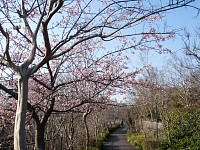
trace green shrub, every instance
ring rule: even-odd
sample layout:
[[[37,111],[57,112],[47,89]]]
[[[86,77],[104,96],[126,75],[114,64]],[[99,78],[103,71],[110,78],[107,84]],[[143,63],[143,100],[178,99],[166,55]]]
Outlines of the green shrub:
[[[184,150],[196,150],[200,149],[200,109],[196,108],[189,108],[185,109],[179,109],[173,110],[165,114],[166,121],[164,124],[164,134],[167,140],[168,141],[164,143],[161,149],[166,150],[164,149],[175,150],[179,149]]]
[[[120,124],[116,124],[112,125],[112,127],[108,128],[108,131],[111,133],[120,127]]]

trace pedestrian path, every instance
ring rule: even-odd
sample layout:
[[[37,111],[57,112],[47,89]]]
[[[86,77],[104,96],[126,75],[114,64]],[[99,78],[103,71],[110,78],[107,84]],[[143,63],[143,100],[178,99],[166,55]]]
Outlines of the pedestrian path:
[[[128,143],[126,137],[126,128],[124,127],[122,128],[120,128],[116,130],[116,131],[112,133],[106,142],[104,142],[104,150],[136,150],[136,148]]]

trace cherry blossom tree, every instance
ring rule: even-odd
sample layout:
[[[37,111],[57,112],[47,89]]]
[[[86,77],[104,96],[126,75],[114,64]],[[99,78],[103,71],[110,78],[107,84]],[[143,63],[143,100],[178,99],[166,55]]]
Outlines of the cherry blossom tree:
[[[14,136],[14,146],[16,150],[21,149],[25,149],[26,144],[25,135],[25,128],[26,110],[32,108],[30,103],[28,103],[29,87],[30,78],[38,73],[42,67],[50,65],[54,61],[63,58],[67,59],[67,54],[69,54],[76,51],[78,46],[89,40],[94,39],[100,42],[105,41],[112,41],[119,40],[120,44],[116,44],[116,48],[112,48],[108,54],[114,53],[118,51],[124,51],[128,49],[139,49],[143,50],[149,48],[148,43],[152,41],[158,42],[165,39],[164,38],[161,33],[166,34],[165,32],[157,31],[155,29],[152,25],[153,22],[161,19],[162,13],[171,9],[179,8],[184,6],[188,6],[194,0],[180,0],[175,3],[158,4],[151,3],[143,4],[143,1],[133,1],[129,0],[123,1],[79,1],[71,1],[59,0],[55,1],[39,0],[32,0],[28,1],[24,0],[11,0],[7,1],[3,0],[0,3],[0,33],[1,51],[0,58],[1,76],[10,78],[14,77],[17,78],[18,91],[17,93],[18,99],[15,119]],[[151,26],[142,30],[136,28],[140,26],[139,25],[147,23]],[[154,48],[160,50],[160,45]],[[106,53],[101,47],[102,53]],[[135,39],[138,35],[139,40]],[[171,32],[167,32],[171,36]]]
[[[35,149],[44,149],[45,147],[44,137],[45,129],[48,119],[53,112],[65,113],[70,111],[74,111],[75,108],[80,107],[85,104],[92,104],[92,107],[95,107],[95,104],[101,105],[105,105],[109,103],[109,98],[112,94],[114,86],[118,87],[118,84],[120,84],[122,79],[127,79],[132,73],[126,74],[123,68],[127,68],[123,60],[123,59],[127,58],[121,55],[121,53],[116,53],[109,56],[107,54],[97,58],[90,52],[86,58],[86,51],[82,50],[84,46],[80,47],[81,51],[75,56],[75,54],[70,53],[69,56],[65,56],[69,59],[66,63],[66,59],[57,60],[48,63],[34,74],[29,81],[29,115],[33,118],[35,125]],[[103,99],[99,101],[95,99],[102,91],[106,100],[102,101]],[[13,93],[9,93],[17,99]],[[86,50],[90,49],[87,45]],[[92,46],[92,43],[88,45]],[[112,65],[113,62],[116,65]],[[122,60],[118,62],[117,60]],[[112,89],[110,88],[112,85]]]

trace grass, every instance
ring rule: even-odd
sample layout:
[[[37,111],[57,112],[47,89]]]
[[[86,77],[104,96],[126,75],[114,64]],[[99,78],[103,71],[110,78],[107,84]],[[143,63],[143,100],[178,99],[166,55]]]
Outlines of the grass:
[[[146,136],[145,138],[145,135],[141,133],[132,132],[128,131],[127,134],[127,138],[129,143],[134,145],[137,149],[138,150],[153,150],[159,148],[161,144],[161,141],[156,139],[156,138],[150,136]]]

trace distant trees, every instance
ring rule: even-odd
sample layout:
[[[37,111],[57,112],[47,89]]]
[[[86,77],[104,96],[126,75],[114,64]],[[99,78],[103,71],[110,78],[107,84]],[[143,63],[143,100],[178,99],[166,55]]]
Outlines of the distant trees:
[[[131,88],[133,89],[129,90],[134,91],[134,95],[130,92],[129,93],[128,97],[135,96],[133,99],[134,101],[134,106],[131,111],[133,115],[136,113],[138,117],[132,116],[132,122],[140,121],[139,125],[140,127],[139,132],[143,132],[146,137],[146,132],[143,131],[144,124],[142,124],[144,121],[149,120],[152,122],[156,122],[160,121],[163,125],[164,132],[162,132],[163,148],[161,144],[159,149],[188,149],[186,148],[195,149],[199,149],[199,141],[197,140],[200,136],[197,131],[199,130],[199,124],[200,118],[198,117],[200,104],[199,97],[200,90],[199,65],[199,58],[198,60],[199,52],[199,42],[187,33],[184,39],[183,53],[180,55],[173,55],[173,58],[166,62],[166,66],[159,70],[150,66],[143,72],[143,76],[137,80],[138,85]],[[155,130],[159,131],[155,127],[152,129],[152,125],[149,130]],[[158,134],[155,134],[155,137],[158,137]],[[148,144],[148,137],[147,142]]]

